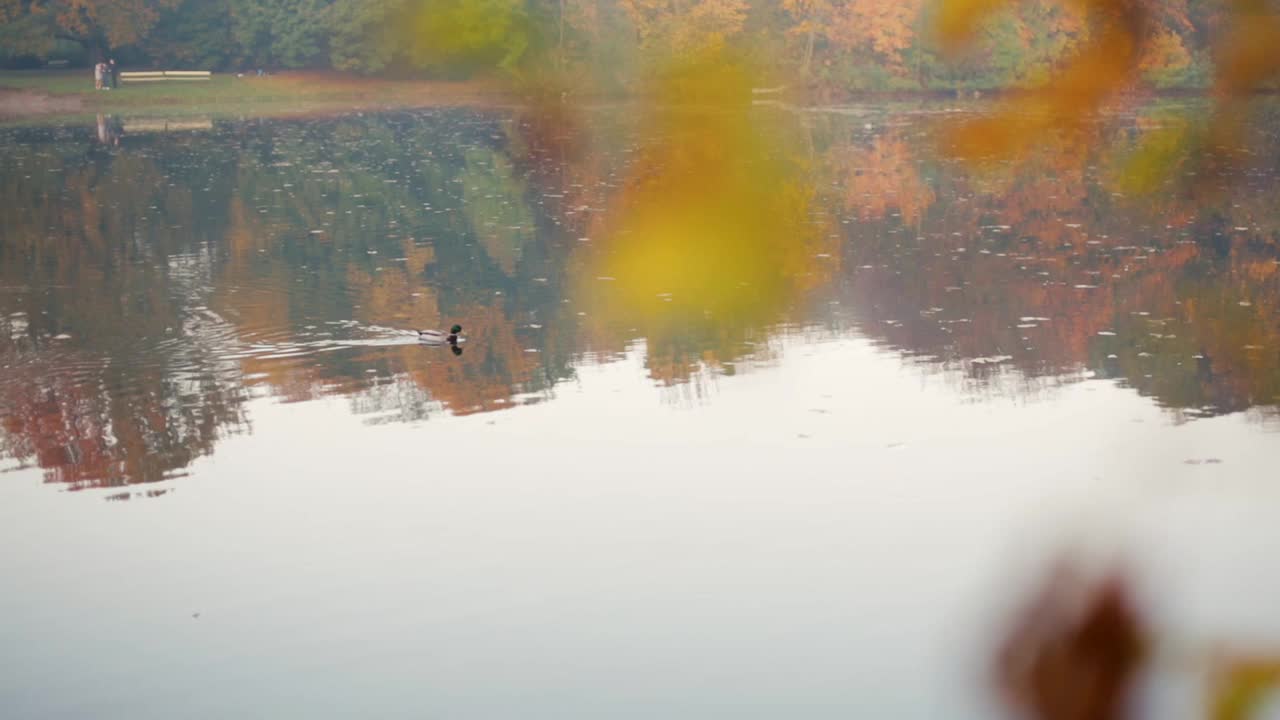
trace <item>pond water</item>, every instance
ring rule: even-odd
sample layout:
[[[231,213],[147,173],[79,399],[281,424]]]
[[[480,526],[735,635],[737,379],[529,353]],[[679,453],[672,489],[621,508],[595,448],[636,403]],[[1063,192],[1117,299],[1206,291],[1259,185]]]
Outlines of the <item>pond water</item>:
[[[1018,156],[964,164],[945,155],[945,126],[975,107],[883,105],[808,111],[438,110],[290,120],[125,120],[0,130],[0,714],[6,717],[992,717],[1002,712],[991,665],[1017,607],[1064,551],[1095,567],[1119,562],[1160,651],[1133,704],[1139,717],[1200,717],[1217,651],[1280,654],[1274,509],[1280,493],[1280,191],[1274,163],[1230,168],[1166,157],[1159,183],[1140,183],[1153,137],[1202,120],[1206,108],[1189,102],[1107,119]],[[465,326],[458,348],[420,343],[415,329]],[[1274,136],[1241,139],[1254,156],[1277,157]]]

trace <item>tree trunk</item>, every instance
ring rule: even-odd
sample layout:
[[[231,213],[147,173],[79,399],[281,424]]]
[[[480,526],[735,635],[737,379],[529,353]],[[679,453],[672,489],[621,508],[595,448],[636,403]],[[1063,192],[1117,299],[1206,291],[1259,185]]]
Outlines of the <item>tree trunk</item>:
[[[814,24],[810,23],[807,32],[806,48],[801,70],[802,76],[807,79],[810,77],[811,64],[814,51],[816,34]]]

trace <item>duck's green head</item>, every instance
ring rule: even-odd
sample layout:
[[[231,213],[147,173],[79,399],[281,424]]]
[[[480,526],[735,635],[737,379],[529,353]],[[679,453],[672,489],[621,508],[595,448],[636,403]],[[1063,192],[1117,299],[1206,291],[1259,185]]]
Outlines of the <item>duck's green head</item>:
[[[455,335],[461,333],[462,329],[462,325],[456,324],[450,328],[450,333]]]

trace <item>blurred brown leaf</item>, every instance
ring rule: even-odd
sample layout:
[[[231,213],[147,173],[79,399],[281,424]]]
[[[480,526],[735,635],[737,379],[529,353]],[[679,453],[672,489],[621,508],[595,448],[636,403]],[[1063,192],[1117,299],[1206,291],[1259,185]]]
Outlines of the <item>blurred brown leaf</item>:
[[[997,684],[1010,704],[1039,720],[1108,720],[1122,717],[1128,692],[1145,654],[1145,633],[1142,621],[1132,603],[1123,577],[1117,574],[1095,583],[1085,581],[1069,569],[1060,568],[1050,578],[1017,622],[996,660]]]

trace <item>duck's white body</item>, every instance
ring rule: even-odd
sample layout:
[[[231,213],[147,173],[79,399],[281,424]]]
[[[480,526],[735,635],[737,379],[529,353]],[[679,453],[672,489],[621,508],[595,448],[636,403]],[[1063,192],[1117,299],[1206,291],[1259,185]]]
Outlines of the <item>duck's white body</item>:
[[[460,341],[459,335],[437,330],[418,330],[418,341],[425,344],[435,345],[454,344]]]

